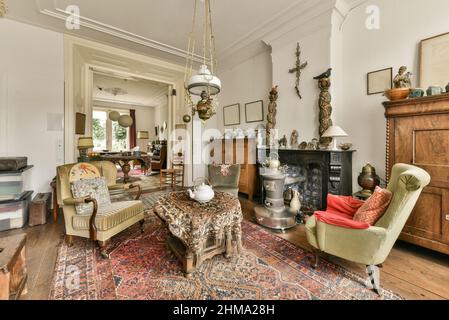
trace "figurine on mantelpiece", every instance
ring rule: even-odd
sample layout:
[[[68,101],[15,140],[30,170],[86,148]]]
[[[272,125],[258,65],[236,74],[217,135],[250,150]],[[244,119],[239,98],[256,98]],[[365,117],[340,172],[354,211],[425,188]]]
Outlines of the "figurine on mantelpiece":
[[[299,145],[299,149],[302,150],[306,150],[308,146],[308,143],[304,141]]]
[[[410,72],[405,72],[407,71],[407,67],[405,66],[401,66],[399,70],[399,72],[395,77],[393,81],[394,87],[395,88],[411,88],[412,86],[411,79],[412,73]]]
[[[294,130],[291,135],[290,143],[291,147],[291,148],[296,149],[298,146],[298,141],[299,135],[297,130]]]
[[[282,139],[279,140],[279,147],[282,148],[287,148],[288,141],[286,135],[284,135]]]
[[[315,139],[311,139],[313,140],[307,144],[306,150],[319,150],[319,148],[320,144],[318,139],[314,138]]]

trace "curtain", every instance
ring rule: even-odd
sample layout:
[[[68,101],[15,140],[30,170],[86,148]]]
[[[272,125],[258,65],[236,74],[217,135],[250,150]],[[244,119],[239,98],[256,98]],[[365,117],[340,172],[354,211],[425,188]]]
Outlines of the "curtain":
[[[137,136],[136,129],[136,123],[135,110],[130,110],[130,117],[132,118],[133,122],[132,126],[129,129],[129,141],[130,149],[134,148],[137,144],[136,137]]]

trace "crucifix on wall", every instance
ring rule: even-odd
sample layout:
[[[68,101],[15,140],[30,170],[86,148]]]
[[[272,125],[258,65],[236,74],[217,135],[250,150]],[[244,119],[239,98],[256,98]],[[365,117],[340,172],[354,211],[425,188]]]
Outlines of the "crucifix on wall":
[[[302,96],[299,89],[300,78],[301,76],[302,70],[306,68],[308,64],[308,62],[307,61],[303,63],[301,61],[301,49],[299,43],[297,43],[296,56],[296,64],[295,68],[289,69],[289,73],[293,74],[294,72],[296,75],[296,84],[295,86],[296,92],[300,99],[302,99]]]

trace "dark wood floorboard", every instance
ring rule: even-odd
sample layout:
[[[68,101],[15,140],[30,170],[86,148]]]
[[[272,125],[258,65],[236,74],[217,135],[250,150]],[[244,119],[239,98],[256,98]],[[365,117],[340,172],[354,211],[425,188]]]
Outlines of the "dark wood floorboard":
[[[395,246],[381,271],[381,280],[384,287],[392,290],[407,299],[449,299],[449,256],[432,251],[399,241]],[[64,229],[62,215],[60,215],[58,223],[49,222],[45,225],[4,232],[0,232],[0,237],[24,232],[28,234],[27,249],[27,261],[29,276],[28,293],[21,298],[35,300],[48,299],[54,269],[57,256],[57,249],[63,238]],[[283,233],[270,231],[299,247],[310,251],[310,247],[306,241],[304,225],[300,225]],[[355,264],[335,257],[326,255],[322,257],[340,265],[361,275],[366,276],[364,266]],[[253,208],[255,204],[241,197],[242,208],[246,219],[254,222]]]

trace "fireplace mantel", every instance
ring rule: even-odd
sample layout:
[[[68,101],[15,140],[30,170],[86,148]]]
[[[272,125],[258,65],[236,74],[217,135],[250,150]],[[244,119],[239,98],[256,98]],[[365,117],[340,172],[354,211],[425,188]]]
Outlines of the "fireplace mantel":
[[[303,198],[303,205],[308,208],[307,213],[311,213],[317,210],[325,210],[327,207],[327,195],[329,194],[350,196],[352,193],[352,156],[355,150],[343,151],[321,150],[304,150],[284,148],[278,149],[272,149],[265,147],[259,147],[257,154],[257,161],[260,166],[269,156],[271,152],[275,152],[279,154],[279,159],[282,165],[287,165],[289,168],[289,175],[299,177],[301,181],[286,187],[292,187],[298,190]]]

